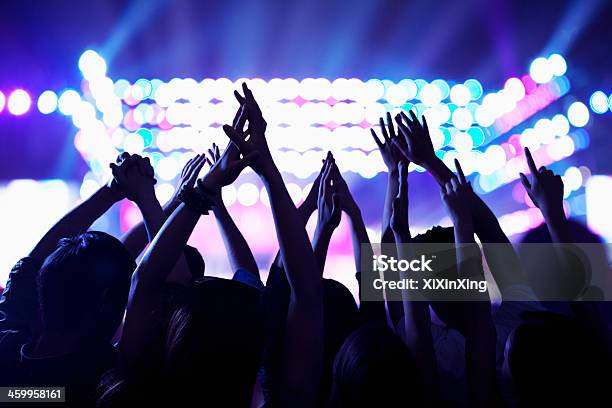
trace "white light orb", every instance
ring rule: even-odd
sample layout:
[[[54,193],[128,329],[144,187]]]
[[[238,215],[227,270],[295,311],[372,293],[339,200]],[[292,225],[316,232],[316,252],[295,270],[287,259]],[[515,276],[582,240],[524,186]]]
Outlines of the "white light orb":
[[[548,64],[553,75],[556,76],[561,76],[565,74],[567,70],[567,64],[563,56],[559,54],[553,54],[548,57]]]
[[[456,84],[451,88],[450,92],[450,96],[451,102],[459,106],[465,106],[470,102],[471,98],[471,94],[469,89],[466,85],[462,84]]]
[[[575,102],[570,105],[568,111],[567,116],[571,124],[575,127],[583,127],[588,123],[589,119],[589,111],[585,104],[581,102]]]
[[[28,93],[24,90],[20,89],[15,89],[9,96],[7,106],[10,113],[16,116],[22,115],[28,112],[30,108],[31,104],[31,99]]]
[[[552,78],[554,74],[548,59],[541,57],[537,58],[531,63],[529,71],[531,77],[536,83],[541,84],[549,82]]]

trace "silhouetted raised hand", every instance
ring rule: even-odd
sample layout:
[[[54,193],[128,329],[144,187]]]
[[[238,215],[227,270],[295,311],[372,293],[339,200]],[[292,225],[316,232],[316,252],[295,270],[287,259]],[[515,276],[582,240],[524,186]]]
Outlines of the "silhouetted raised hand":
[[[373,129],[370,129],[371,134],[381,153],[384,162],[387,167],[389,172],[397,174],[397,166],[399,162],[403,157],[396,144],[396,142],[400,146],[404,146],[403,139],[399,138],[394,128],[390,113],[388,111],[387,116],[387,122],[386,126],[382,117],[379,120],[383,140],[382,141]]]
[[[409,118],[404,112],[396,115],[395,119],[398,126],[399,132],[403,139],[403,144],[397,139],[393,142],[401,153],[406,159],[419,165],[424,166],[436,159],[428,128],[427,122],[424,116],[422,118],[423,124],[420,123],[415,113],[411,109]]]
[[[202,154],[198,154],[188,161],[183,168],[173,198],[169,201],[167,206],[172,206],[174,210],[180,203],[178,196],[184,186],[194,187],[202,168],[207,161],[206,155]]]
[[[318,197],[318,224],[323,228],[334,230],[339,225],[341,217],[340,197],[336,191],[337,179],[333,178],[332,169],[332,162],[328,161],[320,181]]]
[[[234,143],[230,142],[224,151],[223,155],[220,155],[218,147],[213,144],[214,151],[209,149],[209,153],[212,157],[212,161],[207,159],[211,167],[208,173],[197,182],[198,186],[215,195],[219,194],[222,187],[226,186],[234,182],[243,170],[248,166],[254,163],[260,153],[253,151],[240,158],[240,152]]]
[[[154,195],[154,185],[156,181],[153,176],[154,172],[148,157],[144,158],[137,154],[131,155],[127,153],[123,153],[118,159],[118,164],[111,163],[110,165],[114,179],[118,187],[124,194],[126,198],[137,203],[155,196]],[[111,181],[111,188],[113,184]]]
[[[234,93],[241,106],[239,117],[236,125],[232,126],[226,125],[222,126],[224,131],[231,141],[235,143],[243,155],[247,155],[254,152],[258,152],[258,158],[250,165],[255,172],[262,176],[276,169],[266,140],[265,133],[267,127],[267,123],[263,117],[261,110],[251,91],[245,83],[242,85],[244,96],[241,96],[236,90]],[[243,131],[244,125],[248,119],[247,131]]]
[[[529,169],[531,173],[531,180],[529,180],[525,174],[520,173],[521,182],[525,188],[534,204],[546,215],[558,215],[563,212],[563,182],[560,176],[555,174],[544,166],[542,166],[538,169],[532,156],[530,151],[526,146],[525,151],[525,155]]]
[[[474,198],[474,194],[470,182],[467,182],[464,174],[457,159],[455,159],[455,165],[457,169],[458,175],[451,178],[445,185],[441,187],[441,198],[454,225],[469,225],[473,234],[472,207]]]

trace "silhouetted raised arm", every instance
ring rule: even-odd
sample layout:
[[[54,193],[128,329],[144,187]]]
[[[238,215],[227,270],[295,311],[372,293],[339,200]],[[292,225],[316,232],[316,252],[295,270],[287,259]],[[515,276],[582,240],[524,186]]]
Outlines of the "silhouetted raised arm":
[[[254,275],[259,279],[259,270],[256,262],[248,244],[229,213],[223,202],[220,189],[219,191],[214,192],[216,198],[213,211],[222,236],[232,270],[235,273],[240,270],[245,271]],[[221,156],[218,146],[214,144],[212,150],[209,150],[209,155],[212,157],[211,166],[218,163],[220,169],[226,168],[229,164],[239,159],[240,153],[238,149],[233,142],[230,142],[225,149]],[[226,172],[227,178],[223,184],[228,185],[234,182],[238,174],[231,174]]]
[[[259,158],[251,166],[261,178],[266,187],[269,196],[282,257],[291,292],[287,318],[285,349],[285,377],[288,403],[293,406],[310,406],[315,404],[323,362],[323,324],[322,285],[313,251],[302,221],[288,193],[278,169],[272,159],[265,137],[266,123],[251,91],[243,84],[244,98],[236,92],[236,97],[245,108],[248,121],[248,141],[240,130],[225,125],[224,130],[243,155],[257,153]]]
[[[153,310],[158,306],[167,280],[171,272],[182,255],[187,242],[201,215],[201,211],[193,205],[181,204],[166,221],[145,253],[132,278],[125,322],[120,345],[120,350],[123,364],[129,365],[137,359],[144,348],[155,324]],[[212,192],[217,191],[222,187],[225,176],[218,166],[214,166],[198,183],[197,189],[191,189],[207,196]],[[253,158],[253,154],[238,160],[232,164],[226,171],[242,171]]]
[[[45,234],[30,253],[30,256],[42,261],[55,249],[59,239],[66,237],[73,236],[85,231],[100,217],[105,213],[117,202],[125,198],[125,193],[121,190],[114,179],[100,188],[92,195],[86,199],[65,215],[48,231]],[[122,155],[116,159],[118,163],[122,161]]]
[[[449,307],[455,316],[455,327],[465,336],[466,364],[470,397],[474,405],[480,407],[494,407],[500,403],[496,382],[495,360],[496,332],[491,316],[490,301],[486,292],[457,293],[462,299],[457,304]],[[458,161],[454,161],[458,171],[458,177],[452,177],[441,189],[441,197],[454,226],[458,278],[465,278],[484,281],[480,250],[474,238],[474,228],[471,207],[476,197],[472,190],[470,183],[466,181],[465,177]]]
[[[379,119],[380,129],[384,140],[381,140],[373,129],[370,129],[372,136],[380,151],[384,162],[388,169],[387,178],[387,186],[386,190],[381,229],[381,242],[386,243],[393,243],[394,235],[390,227],[390,221],[392,210],[392,202],[397,196],[399,187],[398,174],[398,163],[403,157],[395,143],[403,144],[402,139],[398,138],[398,134],[396,133],[390,113],[388,112],[386,116],[387,120],[386,126],[382,117]]]
[[[206,156],[198,154],[187,162],[183,169],[174,195],[167,204],[163,206],[164,220],[168,218],[179,205],[178,195],[184,185],[193,187],[202,167],[206,162]],[[147,233],[147,229],[143,220],[137,224],[122,236],[121,240],[135,258],[139,256],[148,243],[150,243],[155,234],[151,236]]]
[[[318,219],[312,245],[319,269],[319,276],[322,277],[330,241],[333,233],[340,223],[341,217],[340,198],[336,191],[335,181],[332,177],[331,170],[333,162],[333,158],[328,154],[319,186],[318,201],[317,210],[318,208]]]
[[[405,343],[415,354],[419,367],[423,370],[425,383],[430,393],[434,393],[436,381],[437,372],[431,327],[431,321],[428,302],[414,299],[414,295],[408,290],[402,290],[403,325],[393,322],[398,327],[403,327],[403,332],[398,333]],[[395,237],[398,259],[410,260],[414,255],[410,247],[412,240],[409,228],[408,213],[408,164],[400,161],[398,168],[399,178],[399,188],[398,195],[394,200],[392,206],[391,227]],[[399,272],[400,279],[410,279],[405,272]]]
[[[502,292],[511,285],[522,283],[524,279],[518,258],[508,238],[503,231],[495,215],[479,196],[475,196],[472,205],[472,213],[475,232],[483,246],[484,252],[489,266],[497,284]],[[395,143],[401,153],[409,160],[421,166],[430,172],[442,187],[454,177],[453,173],[435,154],[429,133],[426,119],[423,116],[423,124],[419,122],[415,113],[410,110],[410,119],[404,112],[396,116],[396,122],[405,145],[403,146],[396,142]]]

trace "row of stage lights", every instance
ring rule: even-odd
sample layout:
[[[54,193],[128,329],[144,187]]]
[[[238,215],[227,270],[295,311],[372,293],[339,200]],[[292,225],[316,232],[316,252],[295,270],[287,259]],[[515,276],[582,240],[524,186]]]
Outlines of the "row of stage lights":
[[[91,167],[81,187],[81,196],[88,196],[108,174],[106,164],[122,151],[150,156],[160,182],[156,190],[162,202],[174,195],[174,181],[187,160],[216,142],[222,146],[227,140],[220,128],[221,122],[231,120],[236,104],[232,92],[245,80],[257,96],[269,122],[269,143],[275,158],[284,171],[305,180],[318,171],[325,150],[333,150],[341,168],[369,179],[386,170],[380,154],[365,129],[377,125],[378,119],[388,111],[395,113],[412,109],[427,117],[437,155],[450,165],[456,156],[460,159],[468,174],[477,174],[476,188],[486,193],[516,179],[518,158],[524,146],[530,146],[548,164],[565,158],[588,145],[588,134],[581,128],[589,122],[589,109],[581,102],[573,102],[565,114],[559,114],[550,119],[540,119],[534,126],[500,144],[491,143],[495,139],[569,92],[569,82],[564,75],[568,67],[562,55],[554,54],[534,60],[526,76],[508,79],[500,91],[485,93],[477,80],[469,79],[462,83],[450,83],[440,78],[432,81],[405,79],[396,83],[388,80],[377,80],[307,78],[301,81],[294,79],[205,79],[201,81],[176,78],[168,81],[140,79],[132,83],[122,79],[113,82],[107,75],[107,64],[95,51],[88,50],[79,59],[79,68],[83,75],[82,93],[70,88],[58,94],[50,89],[42,92],[36,100],[37,109],[43,114],[60,113],[71,117],[78,130],[74,144]],[[229,205],[234,202],[249,206],[266,199],[263,191],[253,183],[246,182],[223,193]],[[6,103],[9,113],[21,115],[30,111],[32,100],[26,91],[19,89],[6,96],[0,92],[0,113]],[[604,113],[602,94],[608,106],[612,100],[603,93],[595,93],[590,102],[593,112]],[[289,191],[297,202],[310,188],[289,182]],[[424,171],[412,164],[409,170]]]

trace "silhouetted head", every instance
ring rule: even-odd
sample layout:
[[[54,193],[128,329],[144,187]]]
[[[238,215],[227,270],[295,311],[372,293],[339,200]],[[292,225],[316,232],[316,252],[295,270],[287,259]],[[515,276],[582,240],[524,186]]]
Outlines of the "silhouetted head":
[[[432,228],[423,233],[417,235],[413,238],[413,242],[419,243],[440,244],[451,244],[455,242],[454,235],[454,227],[449,227],[433,226]]]
[[[203,258],[198,250],[192,246],[186,245],[184,250],[184,254],[186,262],[192,277],[192,279],[197,280],[204,278],[205,270],[205,263]]]
[[[268,310],[266,354],[262,379],[262,386],[265,398],[271,405],[275,405],[275,400],[282,392],[278,386],[283,382],[282,376],[284,364],[282,351],[285,343],[285,332],[290,291],[283,269],[272,272],[267,283],[265,294],[266,308]],[[324,327],[324,366],[321,381],[321,399],[326,400],[331,384],[331,377],[333,362],[337,352],[349,334],[357,327],[358,311],[357,305],[351,292],[341,283],[332,279],[323,279]]]
[[[529,285],[540,299],[546,301],[558,300],[563,301],[570,300],[580,297],[598,300],[601,289],[596,288],[598,280],[608,275],[608,263],[605,245],[602,244],[602,239],[581,223],[570,219],[568,223],[572,238],[576,244],[569,245],[553,244],[547,226],[543,224],[529,231],[521,237],[517,250]],[[559,259],[559,253],[564,253],[563,258]]]
[[[585,225],[573,219],[568,219],[569,229],[576,243],[601,243],[602,241],[601,237],[594,233]],[[551,243],[552,241],[549,231],[545,223],[540,225],[526,232],[521,238],[520,243]]]
[[[423,388],[415,362],[409,350],[397,335],[383,325],[367,325],[355,330],[345,341],[334,360],[332,390],[329,403],[329,407],[369,407],[422,406]]]
[[[199,401],[213,403],[217,401],[222,402],[226,406],[248,406],[251,400],[253,387],[261,361],[263,338],[263,317],[260,291],[242,283],[226,279],[206,278],[203,282],[197,285],[189,301],[175,310],[170,319],[167,331],[162,377],[163,381],[170,389],[179,391],[186,402],[195,398]]]
[[[608,371],[609,357],[603,340],[576,319],[547,312],[527,312],[522,315],[524,321],[509,337],[506,344],[505,372],[511,376],[517,397],[522,407],[557,406],[596,406],[597,399],[605,389],[603,384],[610,384]]]
[[[132,273],[136,266],[134,260],[128,251],[120,241],[104,232],[84,232],[74,237],[61,239],[55,251],[47,257],[40,271],[38,284],[43,331],[70,332],[79,331],[93,340],[110,341],[122,318],[126,306]]]

